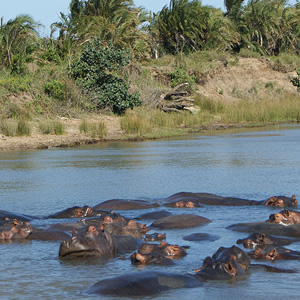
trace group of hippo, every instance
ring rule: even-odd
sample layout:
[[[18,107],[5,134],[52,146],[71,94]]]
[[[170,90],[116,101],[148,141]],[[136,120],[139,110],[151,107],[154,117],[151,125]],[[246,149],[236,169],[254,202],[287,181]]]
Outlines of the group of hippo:
[[[188,247],[166,243],[167,234],[161,230],[188,228],[199,226],[211,222],[209,219],[195,214],[184,214],[172,215],[168,210],[156,210],[149,213],[141,214],[132,220],[114,211],[120,210],[137,210],[160,207],[187,208],[191,209],[212,205],[232,206],[263,205],[282,209],[281,211],[270,215],[268,219],[261,222],[251,223],[241,223],[232,225],[227,228],[239,232],[247,232],[251,235],[245,238],[237,240],[236,244],[240,245],[249,250],[245,251],[235,245],[227,248],[221,247],[213,254],[203,259],[202,266],[195,266],[195,274],[176,274],[168,272],[146,271],[123,275],[113,278],[102,280],[87,289],[84,293],[123,296],[143,296],[155,294],[169,289],[198,287],[208,280],[226,280],[240,276],[245,276],[250,268],[261,267],[272,272],[297,272],[293,270],[276,268],[265,264],[252,264],[250,259],[259,260],[276,260],[281,259],[300,260],[300,252],[282,247],[300,241],[300,213],[289,208],[298,206],[297,197],[276,196],[260,201],[214,195],[215,194],[181,192],[155,203],[139,200],[129,200],[115,199],[106,201],[94,206],[72,207],[43,218],[50,219],[73,219],[73,222],[52,224],[45,228],[36,228],[29,223],[38,217],[23,215],[5,211],[0,211],[0,241],[19,239],[57,240],[61,242],[58,252],[61,259],[75,259],[79,257],[113,257],[128,253],[128,260],[135,265],[147,265],[151,264],[170,265],[175,264],[177,259],[188,255]],[[185,235],[184,240],[215,238],[207,234],[200,234]],[[139,222],[150,219],[155,220],[149,225]],[[150,230],[159,232],[148,233]]]

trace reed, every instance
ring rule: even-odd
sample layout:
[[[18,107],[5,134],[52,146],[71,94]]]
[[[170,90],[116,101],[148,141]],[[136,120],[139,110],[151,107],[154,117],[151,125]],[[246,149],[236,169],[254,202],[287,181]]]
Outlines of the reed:
[[[55,135],[63,135],[65,132],[65,128],[64,124],[58,121],[54,121],[53,124],[53,130]]]
[[[88,132],[90,132],[92,137],[94,138],[96,137],[101,138],[105,138],[107,135],[107,131],[108,133],[107,127],[103,121],[99,121],[99,122],[88,125]]]
[[[31,128],[29,124],[29,123],[22,119],[21,118],[18,122],[16,130],[16,135],[19,136],[30,136],[31,134]]]
[[[2,119],[0,123],[0,130],[1,134],[5,135],[6,136],[15,136],[16,134],[16,123],[15,121],[11,121],[6,119]]]
[[[47,120],[48,121],[40,121],[38,125],[39,129],[41,133],[47,135],[47,134],[51,134],[53,131],[53,124],[52,122]]]
[[[257,123],[264,124],[273,122],[296,121],[300,121],[300,100],[299,96],[290,95],[287,97],[270,98],[260,99],[246,100],[244,99],[235,103],[227,104],[222,115],[222,121],[226,123]]]

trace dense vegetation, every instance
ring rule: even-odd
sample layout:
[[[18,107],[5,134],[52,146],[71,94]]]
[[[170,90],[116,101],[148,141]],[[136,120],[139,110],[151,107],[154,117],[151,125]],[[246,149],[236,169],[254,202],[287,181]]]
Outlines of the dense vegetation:
[[[156,14],[134,6],[133,1],[111,0],[71,0],[68,14],[60,13],[60,21],[52,24],[50,37],[40,37],[37,30],[39,25],[27,15],[21,15],[6,22],[1,18],[0,37],[0,94],[1,102],[0,115],[6,118],[28,118],[32,115],[52,115],[71,116],[80,111],[95,111],[106,108],[117,114],[122,114],[129,108],[150,102],[145,96],[152,88],[151,84],[160,87],[165,84],[161,81],[153,82],[147,67],[159,64],[168,67],[170,61],[174,61],[169,77],[172,86],[183,80],[193,83],[209,67],[201,63],[206,60],[213,68],[213,61],[221,60],[225,63],[233,61],[235,56],[246,54],[254,57],[267,56],[280,64],[279,57],[289,57],[294,70],[299,66],[300,42],[300,2],[290,6],[286,0],[248,0],[224,0],[226,11],[203,5],[200,0],[172,0]],[[10,96],[15,94],[23,95],[25,105],[21,108]],[[299,86],[299,79],[294,79],[294,84]],[[195,65],[195,56],[200,61]]]

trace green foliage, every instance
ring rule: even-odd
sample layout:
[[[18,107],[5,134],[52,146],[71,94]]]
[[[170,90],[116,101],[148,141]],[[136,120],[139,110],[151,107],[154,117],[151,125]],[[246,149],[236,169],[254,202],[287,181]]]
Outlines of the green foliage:
[[[62,61],[61,60],[57,52],[54,48],[50,48],[48,49],[43,53],[39,56],[43,59],[50,62],[54,62],[54,63],[58,64]]]
[[[188,83],[192,86],[196,83],[195,80],[195,76],[193,75],[188,75],[186,71],[178,67],[173,71],[168,74],[171,76],[171,81],[170,85],[172,88],[182,83]]]
[[[8,136],[15,136],[16,132],[16,128],[15,123],[10,120],[4,119],[2,119],[0,123],[0,131],[3,135]]]
[[[54,134],[59,135],[63,135],[65,132],[65,128],[64,124],[58,121],[57,121],[53,123],[53,128]]]
[[[298,68],[297,71],[296,70],[298,76],[294,77],[292,77],[291,81],[293,85],[297,87],[298,92],[300,92],[300,68]]]
[[[72,75],[83,90],[88,95],[90,102],[94,104],[98,109],[109,108],[115,113],[120,114],[124,112],[127,108],[132,108],[141,104],[138,94],[129,94],[129,85],[118,74],[129,62],[130,59],[128,51],[116,48],[112,46],[106,47],[101,46],[100,40],[98,39],[88,44],[82,53],[80,59],[72,65]]]
[[[45,93],[52,97],[61,101],[65,100],[66,87],[64,84],[57,80],[50,80],[44,84],[44,89]]]

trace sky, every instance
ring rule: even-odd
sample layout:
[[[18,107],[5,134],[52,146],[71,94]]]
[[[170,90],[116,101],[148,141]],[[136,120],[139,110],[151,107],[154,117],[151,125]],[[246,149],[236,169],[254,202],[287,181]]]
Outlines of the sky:
[[[55,22],[59,21],[60,12],[68,13],[69,4],[72,0],[4,0],[0,0],[0,17],[3,17],[3,22],[5,23],[10,20],[21,14],[27,14],[31,16],[35,21],[43,25],[45,27],[40,27],[39,32],[42,36],[48,36],[50,33],[50,25]],[[161,10],[164,5],[169,5],[170,0],[134,0],[135,6],[139,7],[141,6],[148,10],[153,12],[157,12]],[[202,0],[202,5],[210,5],[214,7],[224,9],[224,0]],[[296,0],[290,0],[290,4],[294,5],[296,2]]]

